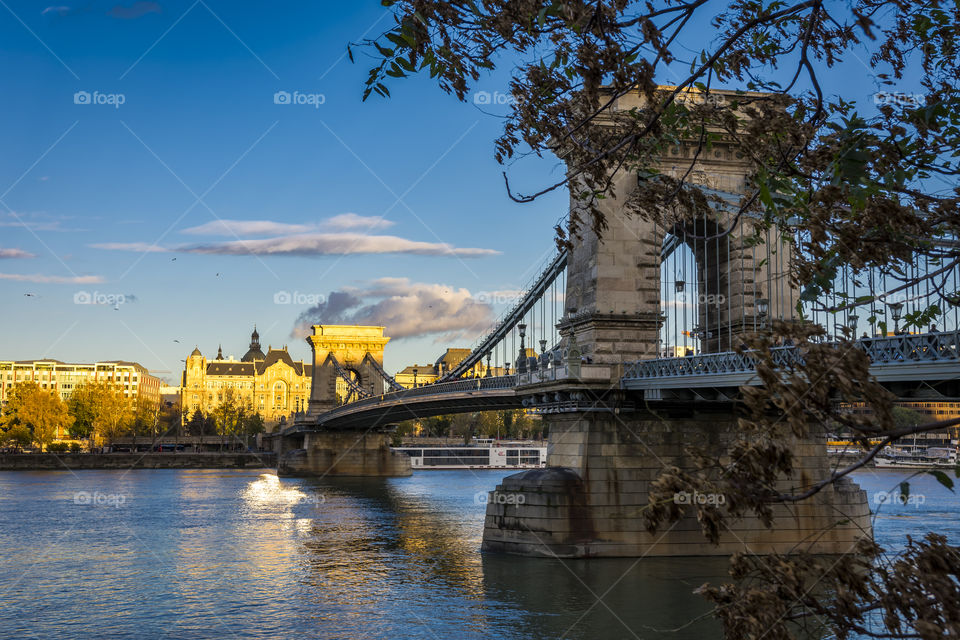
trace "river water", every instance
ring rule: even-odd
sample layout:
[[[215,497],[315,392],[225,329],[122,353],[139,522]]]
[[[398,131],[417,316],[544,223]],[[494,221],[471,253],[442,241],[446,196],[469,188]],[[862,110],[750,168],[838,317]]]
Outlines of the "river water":
[[[268,471],[131,470],[125,471],[0,472],[0,638],[344,638],[717,638],[718,627],[707,618],[674,633],[665,633],[708,611],[707,605],[690,591],[706,581],[722,580],[727,566],[723,559],[614,559],[579,561],[494,556],[479,553],[484,513],[483,496],[508,473],[496,471],[425,471],[403,479],[317,481],[277,477]],[[878,542],[892,550],[931,529],[947,535],[954,544],[960,542],[960,500],[928,476],[912,480],[911,503],[884,505],[875,523]],[[863,471],[854,478],[869,492],[872,507],[907,474],[896,471]]]

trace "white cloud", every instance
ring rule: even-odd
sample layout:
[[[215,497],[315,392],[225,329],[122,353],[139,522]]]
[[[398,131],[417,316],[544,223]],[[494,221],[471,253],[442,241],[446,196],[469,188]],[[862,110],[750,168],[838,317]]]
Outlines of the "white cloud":
[[[32,253],[19,249],[13,248],[0,248],[0,259],[32,258],[36,258],[36,255]]]
[[[193,235],[203,235],[237,237],[262,236],[281,236],[293,234],[316,233],[324,230],[343,231],[362,229],[372,230],[383,229],[393,226],[395,222],[374,216],[364,216],[354,213],[343,213],[318,222],[306,223],[291,223],[268,220],[243,220],[221,219],[208,222],[198,226],[183,229],[181,233]]]
[[[55,276],[51,276],[39,274],[16,274],[0,273],[0,280],[7,280],[25,282],[51,284],[98,284],[104,282],[102,276],[77,276],[71,277]]]
[[[131,243],[97,243],[88,245],[89,247],[99,249],[125,251],[130,251],[144,253],[159,253],[168,252],[169,249],[157,245],[144,242],[133,242]]]
[[[315,233],[266,239],[244,240],[183,246],[174,250],[191,253],[218,255],[272,255],[305,256],[370,254],[408,254],[433,256],[478,257],[498,255],[496,250],[477,248],[458,248],[445,243],[435,243],[416,241],[394,236],[379,235],[375,236],[352,233]]]
[[[85,231],[85,229],[69,228],[61,226],[63,221],[67,218],[58,218],[42,214],[30,214],[18,215],[13,212],[4,216],[0,223],[0,227],[18,227],[28,229],[34,232],[72,232]]]
[[[211,221],[202,225],[185,229],[181,233],[195,235],[232,236],[236,237],[257,235],[270,236],[316,231],[317,226],[312,224],[294,224],[265,220],[235,220],[223,219]]]
[[[350,288],[332,292],[323,303],[307,309],[297,319],[291,336],[302,337],[309,335],[312,324],[351,324],[385,326],[385,335],[395,339],[433,335],[439,343],[472,339],[488,329],[493,322],[492,306],[476,300],[467,289],[438,284],[414,283],[405,278],[383,278],[372,282],[366,288]]]
[[[395,223],[378,216],[364,216],[354,213],[344,213],[332,217],[324,221],[323,226],[327,228],[339,230],[364,229],[384,229],[393,226]]]

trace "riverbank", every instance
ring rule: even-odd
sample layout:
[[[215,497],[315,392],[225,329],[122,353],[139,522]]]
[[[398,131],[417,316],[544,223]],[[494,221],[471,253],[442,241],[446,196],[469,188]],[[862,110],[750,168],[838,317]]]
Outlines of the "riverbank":
[[[0,471],[25,470],[136,469],[211,469],[234,468],[276,468],[276,455],[271,452],[212,452],[182,453],[72,453],[56,454],[52,453],[0,454]]]

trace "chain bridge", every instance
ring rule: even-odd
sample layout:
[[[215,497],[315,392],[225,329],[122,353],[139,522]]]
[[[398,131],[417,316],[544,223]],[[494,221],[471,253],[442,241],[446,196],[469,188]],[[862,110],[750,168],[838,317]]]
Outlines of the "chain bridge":
[[[601,239],[588,229],[571,248],[547,259],[519,298],[461,362],[435,383],[405,390],[382,369],[383,327],[371,327],[365,336],[344,335],[345,328],[317,325],[308,340],[314,350],[315,379],[308,416],[288,426],[277,440],[281,473],[313,475],[401,475],[410,473],[409,460],[389,451],[387,430],[395,421],[451,413],[520,408],[540,414],[549,430],[548,467],[507,476],[494,492],[515,498],[489,501],[484,533],[484,550],[554,557],[730,554],[739,551],[844,553],[859,536],[870,535],[870,511],[863,491],[845,479],[800,505],[774,507],[775,525],[771,530],[754,518],[744,517],[713,547],[704,544],[692,513],[658,538],[647,532],[642,517],[651,484],[667,466],[690,467],[686,444],[726,447],[735,436],[740,388],[759,384],[753,356],[737,347],[775,322],[814,322],[825,328],[827,344],[852,336],[871,361],[871,373],[900,399],[960,399],[960,326],[955,299],[960,288],[960,269],[922,258],[894,270],[837,268],[830,287],[798,285],[790,278],[794,247],[803,246],[804,229],[770,229],[759,214],[736,214],[749,167],[732,142],[720,135],[709,153],[696,159],[692,172],[693,145],[679,145],[656,169],[698,183],[714,200],[710,211],[696,216],[674,205],[650,219],[628,213],[623,201],[643,176],[623,170],[611,178],[618,196],[600,202],[609,224]],[[795,476],[782,478],[779,488],[787,492],[830,473],[823,438],[795,442]],[[772,347],[774,361],[785,367],[798,363],[804,355],[790,344]],[[336,379],[349,387],[349,401],[336,406]],[[485,359],[488,377],[462,377]],[[625,96],[617,108],[629,108],[636,97]],[[921,315],[934,304],[937,313]]]

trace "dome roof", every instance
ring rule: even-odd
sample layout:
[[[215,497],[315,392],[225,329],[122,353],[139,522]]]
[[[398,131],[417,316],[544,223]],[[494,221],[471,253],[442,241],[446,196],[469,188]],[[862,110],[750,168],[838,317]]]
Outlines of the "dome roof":
[[[259,360],[265,360],[266,356],[259,347],[255,348],[251,347],[241,359],[242,362],[251,362]]]
[[[198,356],[203,356],[197,346],[195,348],[191,354],[190,355],[191,357]]]

